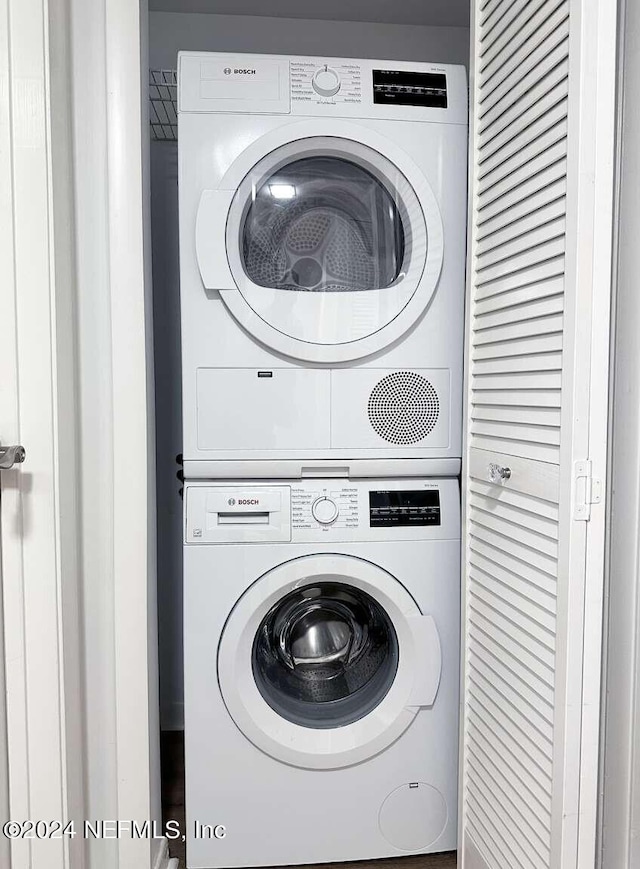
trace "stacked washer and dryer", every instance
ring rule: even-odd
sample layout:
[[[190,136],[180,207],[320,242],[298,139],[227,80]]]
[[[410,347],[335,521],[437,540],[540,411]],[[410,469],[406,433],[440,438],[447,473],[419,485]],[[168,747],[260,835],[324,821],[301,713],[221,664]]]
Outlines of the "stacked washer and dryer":
[[[460,560],[460,473],[466,201],[467,85],[463,67],[350,59],[184,53],[179,56],[179,175],[184,443],[184,616],[187,855],[189,869],[346,861],[450,850],[456,847]]]

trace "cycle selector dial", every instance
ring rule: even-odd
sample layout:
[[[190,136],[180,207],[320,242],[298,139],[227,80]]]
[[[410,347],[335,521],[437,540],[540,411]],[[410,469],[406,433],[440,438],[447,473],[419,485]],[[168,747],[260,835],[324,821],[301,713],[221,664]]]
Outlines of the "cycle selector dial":
[[[327,497],[323,496],[316,499],[313,503],[311,509],[312,514],[315,520],[324,525],[328,525],[332,523],[337,519],[339,512],[338,506],[334,500]]]
[[[332,97],[340,91],[341,83],[340,78],[337,72],[326,65],[315,71],[312,80],[312,86],[316,93],[323,97]]]

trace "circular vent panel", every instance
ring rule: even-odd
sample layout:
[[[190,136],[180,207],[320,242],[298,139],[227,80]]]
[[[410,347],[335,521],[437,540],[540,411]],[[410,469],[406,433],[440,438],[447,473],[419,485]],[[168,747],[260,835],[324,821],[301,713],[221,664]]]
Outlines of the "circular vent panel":
[[[405,445],[418,443],[431,433],[437,422],[440,408],[437,392],[428,379],[414,372],[401,371],[391,373],[380,380],[371,392],[368,403],[368,414],[371,425],[378,435],[392,444]]]

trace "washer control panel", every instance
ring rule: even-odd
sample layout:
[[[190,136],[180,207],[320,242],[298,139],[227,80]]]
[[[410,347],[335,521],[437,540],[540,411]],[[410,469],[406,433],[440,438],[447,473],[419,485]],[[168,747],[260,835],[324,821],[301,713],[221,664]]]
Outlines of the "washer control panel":
[[[460,539],[460,503],[459,484],[457,478],[439,479],[352,480],[337,478],[292,481],[252,481],[215,484],[211,481],[192,481],[185,484],[185,545],[217,544],[304,543],[340,543],[372,541]]]

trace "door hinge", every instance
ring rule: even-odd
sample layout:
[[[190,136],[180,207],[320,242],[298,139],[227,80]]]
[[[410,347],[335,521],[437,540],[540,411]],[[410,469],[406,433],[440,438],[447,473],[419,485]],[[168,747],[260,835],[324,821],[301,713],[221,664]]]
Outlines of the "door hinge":
[[[592,461],[574,462],[574,485],[573,518],[578,521],[588,521],[591,517],[591,505],[602,503],[602,481],[598,478],[594,477],[592,473]]]

